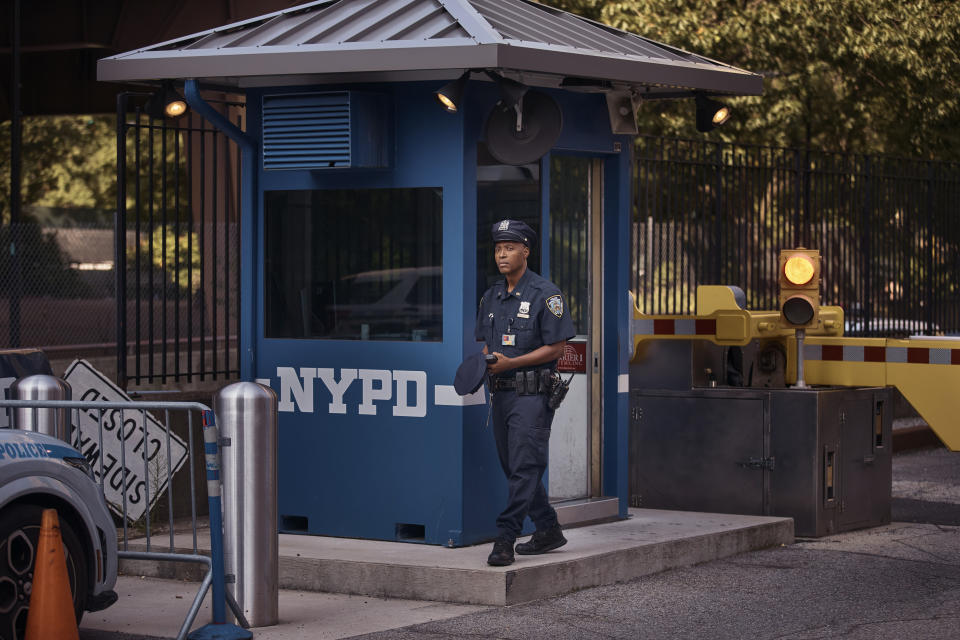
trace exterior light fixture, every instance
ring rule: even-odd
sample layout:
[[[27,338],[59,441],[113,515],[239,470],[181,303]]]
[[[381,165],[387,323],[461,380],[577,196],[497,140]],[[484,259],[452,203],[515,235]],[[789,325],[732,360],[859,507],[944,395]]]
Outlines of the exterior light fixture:
[[[160,89],[152,95],[145,105],[145,111],[151,118],[158,119],[176,119],[183,115],[189,110],[185,100],[173,87],[171,81],[164,81]]]
[[[466,84],[470,77],[471,71],[467,69],[459,78],[448,83],[434,93],[436,98],[446,111],[453,113],[457,112],[459,107]]]
[[[724,124],[729,118],[731,114],[730,107],[720,102],[711,99],[698,92],[695,99],[696,105],[696,127],[699,132],[707,132],[715,128]]]

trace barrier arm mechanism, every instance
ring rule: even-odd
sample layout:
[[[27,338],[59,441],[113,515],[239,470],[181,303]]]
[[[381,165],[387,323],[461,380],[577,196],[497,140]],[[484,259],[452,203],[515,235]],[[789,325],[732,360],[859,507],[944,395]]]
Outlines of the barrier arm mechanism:
[[[729,288],[722,286],[700,286],[697,293],[699,315],[649,315],[641,313],[631,292],[633,314],[630,323],[634,354],[641,341],[653,339],[677,339],[681,340],[700,339],[708,340],[718,345],[743,346],[755,339],[786,338],[794,336],[794,330],[779,327],[779,311],[749,311],[738,307]],[[843,310],[839,307],[820,307],[821,324],[815,329],[810,329],[806,335],[841,335],[843,325]]]
[[[186,79],[184,86],[184,96],[189,106],[216,128],[220,130],[238,145],[241,151],[241,218],[240,222],[241,242],[240,268],[242,277],[250,284],[254,280],[250,275],[254,273],[257,262],[257,240],[255,208],[257,200],[257,146],[255,140],[217,111],[201,97],[197,79]],[[240,298],[240,330],[238,338],[238,351],[241,355],[240,370],[242,380],[252,380],[256,369],[256,354],[255,345],[256,327],[255,298],[258,287],[251,285],[242,287]]]
[[[960,338],[924,337],[910,339],[827,337],[810,337],[804,346],[805,372],[808,383],[824,385],[859,386],[896,386],[945,445],[952,451],[960,451]],[[788,363],[797,354],[788,352]]]
[[[842,335],[844,320],[842,307],[821,306],[819,326],[807,330],[804,342],[804,376],[808,384],[858,387],[863,386],[893,386],[898,389],[951,451],[960,451],[960,349],[960,338],[922,337],[907,339],[846,337]],[[748,311],[738,307],[727,286],[700,286],[697,291],[697,308],[702,315],[646,315],[641,312],[631,294],[633,315],[630,321],[633,358],[641,342],[654,339],[707,340],[719,345],[743,346],[755,339],[774,339],[783,342],[787,358],[785,375],[787,382],[795,382],[797,351],[794,329],[780,328],[778,311]]]

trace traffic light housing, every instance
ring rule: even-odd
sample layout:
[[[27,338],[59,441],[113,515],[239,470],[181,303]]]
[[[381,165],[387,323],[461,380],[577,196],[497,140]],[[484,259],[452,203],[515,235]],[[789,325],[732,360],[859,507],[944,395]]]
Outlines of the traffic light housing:
[[[779,322],[783,328],[815,328],[819,325],[821,263],[819,250],[798,249],[781,250],[779,260]]]

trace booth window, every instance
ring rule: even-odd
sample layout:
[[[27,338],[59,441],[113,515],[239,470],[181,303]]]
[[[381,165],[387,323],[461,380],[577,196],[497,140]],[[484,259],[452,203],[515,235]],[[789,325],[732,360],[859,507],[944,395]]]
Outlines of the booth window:
[[[435,341],[442,340],[442,189],[436,188],[265,191],[265,335],[269,338],[319,338],[349,340]]]

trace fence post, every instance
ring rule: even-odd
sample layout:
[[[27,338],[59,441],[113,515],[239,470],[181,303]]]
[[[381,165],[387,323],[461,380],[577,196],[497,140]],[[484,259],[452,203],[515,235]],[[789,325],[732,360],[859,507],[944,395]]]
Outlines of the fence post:
[[[874,232],[870,231],[870,222],[872,202],[871,194],[872,184],[871,174],[872,168],[870,155],[864,155],[864,195],[863,214],[861,222],[861,237],[864,243],[860,252],[863,257],[862,275],[864,279],[863,294],[860,304],[863,329],[869,335],[869,329],[873,315],[873,299],[872,295],[873,283],[872,276],[874,272],[873,255],[873,244]]]
[[[803,183],[801,159],[801,154],[799,149],[794,149],[795,190],[794,193],[794,220],[792,234],[794,247],[803,246],[801,231],[802,225],[801,214],[803,203]]]
[[[244,640],[252,638],[252,633],[235,625],[226,623],[225,618],[226,593],[225,586],[223,544],[223,532],[219,445],[219,435],[213,411],[208,410],[203,412],[203,432],[204,436],[210,530],[212,572],[212,623],[198,629],[188,636],[189,640],[221,639],[226,640]]]
[[[934,164],[928,161],[927,180],[927,194],[925,210],[926,216],[925,226],[926,230],[925,254],[926,271],[925,276],[924,335],[934,335],[933,325],[934,311],[934,298],[935,294],[933,280],[933,270],[934,236],[932,228],[933,224],[934,192]]]
[[[12,270],[12,284],[9,300],[9,347],[16,348],[20,346],[21,315],[20,310],[23,283],[22,279],[20,234],[22,195],[22,125],[21,102],[21,4],[19,0],[15,0],[12,7],[11,60],[12,75],[10,88],[11,96],[11,121],[10,208],[10,231],[9,248]]]
[[[714,278],[711,280],[715,283],[720,283],[724,282],[721,272],[722,268],[723,234],[722,205],[721,201],[722,193],[722,143],[717,141],[716,146],[714,211],[716,228],[714,260]]]
[[[127,345],[126,322],[126,129],[126,117],[128,94],[120,93],[117,98],[117,200],[114,218],[115,239],[114,254],[116,318],[117,360],[117,384],[123,389],[127,389]]]

